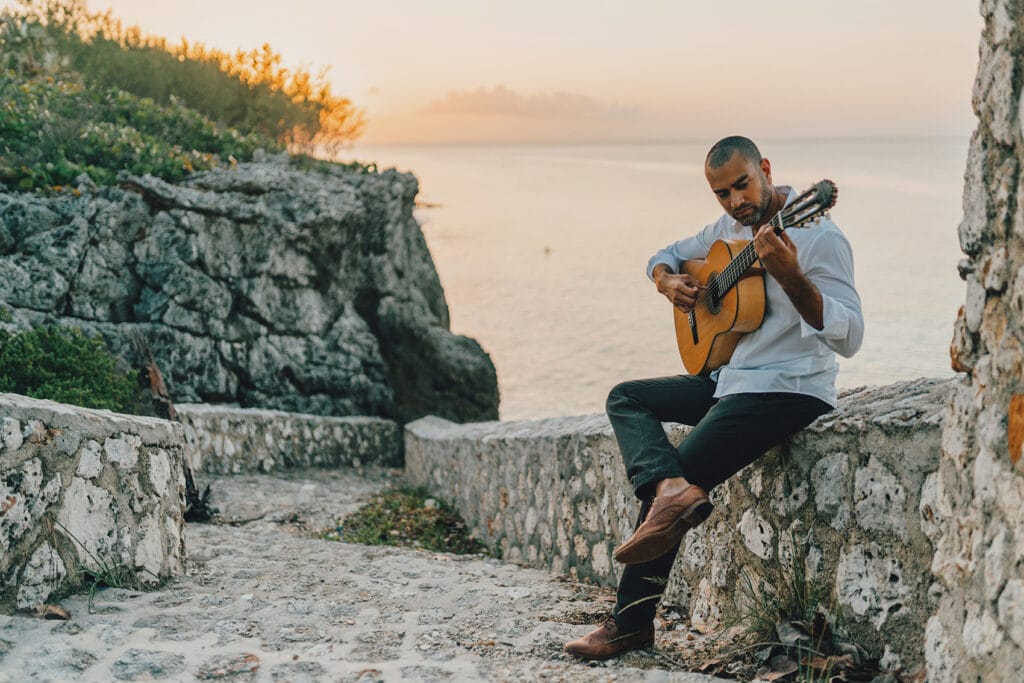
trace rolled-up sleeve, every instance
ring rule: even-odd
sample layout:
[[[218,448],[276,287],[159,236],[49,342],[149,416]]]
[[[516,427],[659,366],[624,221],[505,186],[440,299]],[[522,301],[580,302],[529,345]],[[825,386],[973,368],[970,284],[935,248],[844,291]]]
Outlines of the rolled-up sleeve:
[[[805,274],[821,293],[823,306],[823,327],[819,331],[801,318],[801,333],[803,337],[815,336],[835,352],[847,358],[853,356],[859,349],[863,340],[864,324],[860,298],[854,285],[854,266],[852,250],[846,238],[837,231],[823,232],[808,256],[809,266],[805,268]]]
[[[682,263],[687,260],[705,258],[710,250],[711,245],[715,240],[715,232],[716,224],[710,224],[695,235],[675,242],[661,249],[650,258],[647,267],[647,277],[653,281],[653,269],[660,264],[664,264],[670,268],[673,273],[678,273]]]

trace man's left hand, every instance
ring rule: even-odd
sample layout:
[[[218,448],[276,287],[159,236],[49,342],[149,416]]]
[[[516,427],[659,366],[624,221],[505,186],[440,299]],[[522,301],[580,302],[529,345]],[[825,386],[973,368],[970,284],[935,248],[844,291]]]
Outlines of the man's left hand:
[[[772,225],[764,225],[757,232],[754,238],[754,247],[757,254],[767,271],[783,286],[789,281],[802,275],[797,258],[797,248],[785,231],[777,236]]]

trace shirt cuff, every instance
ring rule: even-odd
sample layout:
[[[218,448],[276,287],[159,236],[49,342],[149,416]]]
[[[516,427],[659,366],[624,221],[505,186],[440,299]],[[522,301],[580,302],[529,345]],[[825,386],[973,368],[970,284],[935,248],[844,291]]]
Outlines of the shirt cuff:
[[[677,267],[677,263],[668,257],[660,257],[655,256],[649,261],[647,269],[647,276],[653,283],[653,272],[657,265],[662,264],[667,265],[674,274]]]
[[[814,336],[822,339],[835,340],[845,339],[848,334],[850,325],[849,318],[841,304],[830,298],[822,295],[823,315],[823,327],[819,330],[812,326],[801,316],[800,321],[802,338]]]

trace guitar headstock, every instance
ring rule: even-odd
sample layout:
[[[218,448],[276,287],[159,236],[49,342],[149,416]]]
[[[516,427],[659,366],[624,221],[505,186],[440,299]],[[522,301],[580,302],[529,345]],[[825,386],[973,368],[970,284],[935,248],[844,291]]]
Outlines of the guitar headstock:
[[[806,190],[781,212],[781,218],[785,228],[796,227],[803,227],[820,217],[834,207],[838,198],[838,189],[835,183],[828,179],[823,179]]]
[[[824,179],[811,186],[815,193],[815,200],[823,207],[823,211],[828,211],[834,206],[838,198],[838,189],[835,183],[828,179]]]

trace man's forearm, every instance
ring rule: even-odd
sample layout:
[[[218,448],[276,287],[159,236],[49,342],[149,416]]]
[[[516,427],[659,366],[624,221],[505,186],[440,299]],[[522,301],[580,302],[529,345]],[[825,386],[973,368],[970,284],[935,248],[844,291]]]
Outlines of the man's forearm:
[[[823,304],[822,295],[815,285],[808,280],[806,276],[801,273],[796,276],[779,283],[802,318],[815,329],[820,330],[824,328],[823,313]]]

